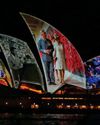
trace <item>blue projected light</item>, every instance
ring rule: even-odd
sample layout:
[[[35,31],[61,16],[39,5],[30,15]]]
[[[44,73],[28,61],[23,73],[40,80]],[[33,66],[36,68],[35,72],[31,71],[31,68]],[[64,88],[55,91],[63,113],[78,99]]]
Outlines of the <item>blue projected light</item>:
[[[85,66],[86,70],[86,75],[87,89],[98,88],[100,88],[100,56],[98,56],[96,57],[91,59],[87,61]]]

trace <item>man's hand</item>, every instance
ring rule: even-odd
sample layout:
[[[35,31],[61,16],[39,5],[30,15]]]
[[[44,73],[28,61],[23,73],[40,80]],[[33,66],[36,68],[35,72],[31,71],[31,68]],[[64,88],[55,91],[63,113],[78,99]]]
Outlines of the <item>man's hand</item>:
[[[43,51],[47,54],[50,54],[51,50],[49,49]]]

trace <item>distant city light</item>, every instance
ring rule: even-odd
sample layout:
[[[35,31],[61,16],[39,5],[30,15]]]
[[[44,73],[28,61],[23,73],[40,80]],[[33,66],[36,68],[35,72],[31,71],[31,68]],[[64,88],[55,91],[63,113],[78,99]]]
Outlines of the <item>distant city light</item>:
[[[18,103],[21,105],[22,105],[22,102]]]
[[[100,110],[100,105],[98,105],[97,108],[98,109]]]
[[[81,104],[80,109],[87,109],[87,106],[86,105],[82,105]]]
[[[31,107],[31,109],[38,109],[39,107],[39,105],[37,104],[32,104]]]
[[[29,101],[31,98],[32,97],[28,97]]]
[[[7,105],[8,105],[8,102],[4,103]]]
[[[50,105],[50,103],[46,103],[49,105]]]
[[[70,109],[71,107],[71,105],[66,105],[66,108]]]

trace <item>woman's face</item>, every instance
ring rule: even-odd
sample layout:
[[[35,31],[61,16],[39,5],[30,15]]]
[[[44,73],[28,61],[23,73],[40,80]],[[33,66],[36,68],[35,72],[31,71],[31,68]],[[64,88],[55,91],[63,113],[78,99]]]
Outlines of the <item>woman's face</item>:
[[[59,38],[58,38],[55,40],[59,43],[61,43]]]

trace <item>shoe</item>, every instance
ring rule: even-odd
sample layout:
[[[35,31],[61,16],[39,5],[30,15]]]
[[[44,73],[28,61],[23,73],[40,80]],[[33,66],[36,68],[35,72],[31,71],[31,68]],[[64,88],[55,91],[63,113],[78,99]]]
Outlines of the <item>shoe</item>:
[[[56,83],[52,82],[50,82],[49,85],[56,85]]]
[[[58,85],[54,82],[51,82],[51,84],[56,85]]]

